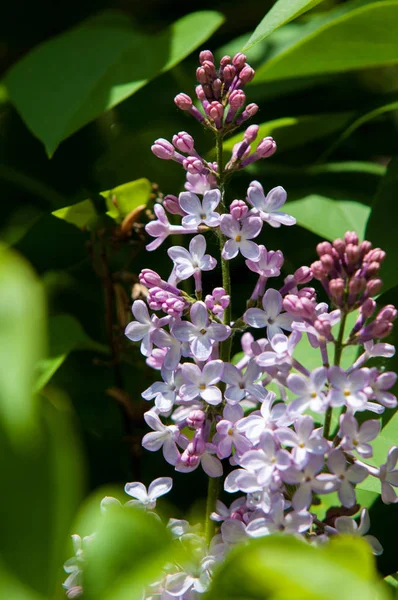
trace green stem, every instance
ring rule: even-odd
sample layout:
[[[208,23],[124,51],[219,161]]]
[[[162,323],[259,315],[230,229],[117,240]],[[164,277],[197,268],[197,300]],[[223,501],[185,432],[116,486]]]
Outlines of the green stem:
[[[341,356],[342,356],[343,344],[344,332],[347,318],[347,314],[344,310],[343,312],[339,330],[338,337],[335,344],[334,363],[335,366],[340,366]],[[329,407],[326,412],[325,416],[324,429],[324,436],[327,440],[330,433],[330,429],[333,409]]]

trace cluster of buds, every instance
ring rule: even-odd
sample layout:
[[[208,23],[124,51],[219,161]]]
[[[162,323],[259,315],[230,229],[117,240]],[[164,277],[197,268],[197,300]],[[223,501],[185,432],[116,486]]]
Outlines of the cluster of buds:
[[[168,526],[181,542],[189,535],[197,547],[195,565],[167,564],[162,578],[149,590],[143,591],[143,598],[196,600],[209,586],[214,565],[226,556],[233,544],[281,531],[301,536],[307,543],[327,543],[331,536],[345,532],[364,536],[375,555],[383,552],[380,542],[367,532],[371,526],[366,508],[362,510],[359,526],[354,517],[358,511],[356,486],[369,476],[379,481],[383,503],[398,503],[395,489],[398,485],[398,447],[391,448],[383,465],[369,464],[373,454],[372,442],[381,432],[380,414],[398,404],[391,389],[397,381],[397,374],[366,365],[373,357],[393,357],[395,348],[379,340],[390,331],[397,312],[391,305],[381,309],[373,321],[368,322],[377,308],[373,298],[380,290],[379,267],[386,254],[348,231],[343,239],[317,245],[320,260],[285,277],[281,286],[269,282],[280,276],[285,258],[280,250],[267,250],[260,237],[264,227],[293,226],[296,219],[281,210],[286,201],[286,192],[280,185],[266,193],[258,181],[251,182],[244,199],[235,199],[227,210],[223,190],[226,175],[236,162],[244,166],[249,146],[259,130],[251,125],[226,168],[220,173],[217,166],[207,164],[195,151],[193,139],[183,132],[173,138],[173,144],[159,139],[152,149],[158,157],[179,161],[188,172],[186,190],[155,205],[156,219],[146,226],[147,233],[155,239],[146,248],[154,251],[173,233],[193,235],[187,248],[173,245],[167,252],[173,264],[167,281],[147,268],[140,274],[140,283],[148,288],[147,303],[136,299],[132,308],[135,319],[125,328],[128,339],[139,343],[148,364],[159,372],[160,378],[141,394],[144,399],[155,403],[143,416],[151,431],[142,440],[143,447],[152,453],[161,450],[165,459],[178,472],[189,473],[201,467],[210,479],[224,477],[224,491],[239,495],[228,508],[218,500],[208,518],[219,524],[219,530],[205,539],[185,522],[172,521]],[[185,95],[178,95],[176,103],[214,129],[218,137],[221,128],[242,120],[247,107],[237,119],[230,99],[242,98],[242,86],[254,76],[243,55],[223,58],[217,74],[212,54],[206,50],[200,56],[198,95],[206,112],[205,118]],[[245,312],[233,322],[231,318],[229,263],[239,255],[243,255],[248,273],[257,275]],[[140,481],[127,484],[125,490],[142,509],[153,511],[157,498],[171,489],[171,478],[159,478],[146,489]],[[204,295],[206,272],[215,269],[219,261],[206,252],[206,232],[214,232],[220,242],[223,284]],[[304,335],[319,352],[319,366],[312,368],[298,358],[297,350]],[[336,491],[340,502],[332,517],[319,518],[314,509],[321,497]],[[347,370],[339,363],[346,344],[364,344],[363,351]],[[230,354],[232,337],[242,331],[242,355],[234,362]],[[332,304],[317,301],[317,291],[308,285],[314,279],[320,280]],[[351,332],[345,332],[347,313],[359,308],[359,318]],[[191,279],[196,294],[190,296],[178,288],[181,281]],[[165,209],[182,220],[179,225],[170,225]],[[333,410],[339,423],[332,432],[330,425]],[[249,329],[261,332],[256,340]],[[334,350],[333,367],[328,356]],[[106,505],[119,502],[107,498]]]

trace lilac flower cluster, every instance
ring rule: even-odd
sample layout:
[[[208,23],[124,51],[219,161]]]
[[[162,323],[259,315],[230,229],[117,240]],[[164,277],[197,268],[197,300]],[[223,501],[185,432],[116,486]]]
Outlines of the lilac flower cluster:
[[[348,231],[342,239],[317,245],[319,260],[286,276],[281,286],[270,281],[280,276],[284,261],[281,250],[269,250],[259,241],[263,227],[293,226],[296,219],[281,210],[286,202],[286,191],[279,186],[266,193],[258,181],[250,182],[245,199],[234,199],[227,209],[223,183],[231,171],[274,153],[274,140],[264,139],[250,156],[250,148],[259,128],[252,124],[224,168],[206,162],[195,150],[193,138],[184,132],[175,135],[172,144],[160,138],[151,149],[159,158],[176,160],[187,172],[186,191],[155,205],[156,218],[145,227],[153,240],[146,249],[155,250],[173,233],[193,235],[187,248],[172,245],[167,252],[171,260],[169,280],[146,268],[140,275],[140,283],[148,288],[147,303],[136,299],[132,308],[135,319],[125,328],[128,339],[141,343],[141,351],[150,366],[159,371],[160,378],[141,394],[144,399],[154,403],[144,417],[151,431],[143,437],[142,446],[152,452],[161,450],[166,461],[177,471],[187,473],[201,467],[210,479],[208,504],[214,504],[206,517],[206,539],[183,521],[172,521],[168,528],[182,544],[187,535],[196,541],[198,561],[193,567],[167,566],[164,577],[144,597],[163,600],[196,598],[208,588],[213,567],[235,543],[279,531],[297,535],[308,542],[327,543],[329,536],[345,532],[366,537],[376,555],[383,551],[379,542],[367,533],[370,526],[367,510],[362,509],[360,525],[352,518],[358,511],[356,488],[367,476],[380,480],[382,501],[388,503],[396,502],[398,447],[392,447],[383,465],[372,464],[372,442],[380,433],[379,415],[398,404],[390,390],[397,380],[396,374],[367,365],[374,357],[392,357],[396,349],[380,340],[389,334],[398,311],[391,305],[377,311],[374,298],[382,288],[378,270],[386,254],[366,241],[360,243],[356,234]],[[256,112],[255,104],[244,107],[246,99],[242,88],[254,75],[243,54],[222,58],[217,72],[211,51],[201,52],[196,92],[204,113],[184,94],[177,95],[176,104],[215,132],[219,158],[224,136]],[[232,321],[229,262],[240,254],[257,278],[245,313]],[[151,484],[148,493],[142,483],[127,484],[125,491],[147,510],[153,510],[157,497],[171,489],[171,479],[162,477]],[[216,258],[207,254],[205,233],[212,230],[219,239],[223,279],[220,287],[204,292],[203,274],[218,267]],[[333,521],[319,519],[315,510],[318,498],[337,491],[340,505]],[[311,370],[297,358],[297,349],[304,335],[319,353],[319,366]],[[346,370],[340,365],[344,349],[351,344],[362,348],[355,362]],[[222,477],[225,492],[239,495],[228,507],[219,500],[216,482]],[[308,285],[314,278],[320,281],[331,303],[319,302],[316,290]],[[240,332],[242,352],[236,361],[231,355],[231,342]],[[356,310],[359,316],[353,328],[347,331],[347,315]],[[192,296],[179,287],[180,282],[192,279]],[[220,528],[214,533],[209,519]],[[165,211],[174,215],[172,224]],[[260,338],[252,337],[258,329]]]

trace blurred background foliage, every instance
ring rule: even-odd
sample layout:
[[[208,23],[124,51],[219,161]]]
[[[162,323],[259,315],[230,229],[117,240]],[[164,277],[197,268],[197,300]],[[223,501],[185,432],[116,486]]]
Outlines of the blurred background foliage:
[[[59,2],[37,2],[3,3],[0,24],[0,179],[2,192],[0,274],[0,440],[2,460],[1,537],[4,598],[38,598],[37,594],[53,594],[62,576],[57,569],[65,556],[65,540],[78,506],[88,494],[104,486],[116,496],[126,481],[142,480],[146,484],[158,476],[173,475],[175,482],[169,512],[175,516],[198,513],[205,497],[206,477],[201,473],[177,475],[159,454],[142,453],[140,441],[146,429],[142,416],[148,406],[139,396],[155,377],[134,345],[123,338],[133,296],[139,295],[138,272],[147,266],[167,277],[170,267],[165,244],[156,253],[146,253],[144,224],[152,217],[153,201],[162,194],[177,194],[183,189],[184,173],[179,166],[156,159],[149,150],[154,139],[186,130],[195,136],[197,150],[211,158],[213,137],[176,108],[172,99],[180,90],[193,96],[198,49],[210,48],[217,58],[243,49],[258,75],[247,89],[248,99],[261,107],[255,119],[263,136],[272,135],[278,144],[277,154],[237,175],[228,189],[229,199],[243,198],[250,179],[259,179],[267,189],[280,184],[288,191],[289,209],[300,225],[288,231],[264,229],[262,242],[269,248],[282,250],[286,257],[283,276],[314,260],[315,244],[353,229],[389,252],[383,270],[386,285],[379,304],[398,303],[398,133],[398,0],[340,2],[336,0],[263,2],[247,0],[244,5],[223,1],[201,3],[200,11],[192,14],[192,6],[178,1],[98,0]],[[372,532],[386,548],[377,565],[384,575],[398,571],[398,558],[394,549],[398,520],[396,507],[379,507],[374,489],[363,488],[363,503],[371,507]],[[237,259],[232,265],[235,317],[241,313],[255,281],[240,278],[242,263]],[[398,419],[387,410],[380,455],[398,440]],[[212,273],[204,282],[210,287],[218,284],[218,273]],[[388,369],[398,370],[398,359],[389,360]],[[5,574],[9,568],[19,581]],[[35,559],[25,561],[27,550]]]

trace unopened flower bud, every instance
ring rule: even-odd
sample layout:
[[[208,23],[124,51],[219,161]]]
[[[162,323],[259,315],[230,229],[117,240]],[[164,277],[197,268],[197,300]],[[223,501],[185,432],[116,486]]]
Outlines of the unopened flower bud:
[[[248,83],[254,78],[255,74],[255,72],[253,68],[248,65],[247,65],[240,71],[239,76],[239,78],[241,81],[243,85]]]
[[[364,258],[364,262],[371,262],[375,261],[381,263],[385,259],[386,255],[384,251],[379,248],[376,248],[371,250],[366,254]]]
[[[249,144],[251,144],[256,138],[259,130],[259,126],[257,125],[250,125],[246,130],[244,133],[244,140]]]
[[[323,265],[321,261],[315,261],[315,262],[311,264],[311,270],[314,278],[321,281],[327,278],[328,272]]]
[[[172,140],[175,147],[181,152],[188,154],[190,154],[194,148],[194,141],[193,137],[186,132],[179,132],[178,134],[174,135]]]
[[[223,116],[224,112],[224,108],[220,102],[216,101],[212,101],[209,105],[206,110],[206,112],[210,118],[214,120],[216,122],[220,122]]]
[[[327,273],[330,273],[334,268],[334,261],[330,254],[325,254],[320,257],[320,261],[322,264]]]
[[[360,308],[362,314],[367,318],[371,316],[374,312],[376,308],[376,302],[371,298],[367,298]]]
[[[356,265],[360,257],[360,253],[359,246],[352,244],[347,244],[346,249],[346,253],[347,261],[349,265]]]
[[[202,161],[196,157],[194,156],[188,156],[185,160],[184,158],[183,165],[184,169],[193,174],[200,174],[203,170],[204,166]]]
[[[243,69],[245,65],[246,61],[246,56],[242,53],[238,53],[233,57],[232,62],[232,64],[239,70]]]
[[[147,286],[145,287],[149,288],[161,285],[162,281],[161,277],[154,271],[150,269],[143,269],[139,275],[139,279],[141,284]]]
[[[364,257],[372,248],[372,243],[366,240],[360,243],[362,244],[359,245],[361,256]]]
[[[222,74],[225,88],[228,89],[234,79],[236,74],[236,70],[234,66],[230,64],[227,64],[223,70]]]
[[[185,111],[190,109],[192,106],[192,100],[187,94],[183,93],[179,93],[179,94],[175,96],[174,101],[178,108]]]
[[[230,214],[232,215],[234,219],[240,220],[244,219],[247,215],[248,211],[248,207],[244,201],[235,199],[231,204],[230,207]]]
[[[344,280],[340,278],[337,278],[330,281],[329,286],[329,292],[331,297],[336,305],[340,306],[342,304],[345,290],[345,285]]]
[[[349,285],[349,293],[355,295],[362,293],[365,290],[366,286],[366,280],[364,277],[356,276],[350,280]]]
[[[309,287],[305,287],[301,289],[300,289],[297,294],[299,298],[306,298],[310,300],[315,302],[316,300],[316,290],[313,288]]]
[[[277,148],[276,142],[274,140],[271,136],[262,139],[258,145],[256,151],[260,158],[267,158],[271,156],[276,152]]]
[[[394,305],[387,305],[381,309],[378,314],[376,318],[376,320],[380,320],[382,319],[388,321],[393,321],[396,319],[397,315],[397,310]]]
[[[201,410],[192,410],[187,418],[187,423],[189,427],[198,428],[202,426],[205,420],[205,413]]]
[[[165,196],[162,203],[164,207],[169,213],[184,216],[186,215],[185,210],[184,212],[180,206],[180,205],[177,197],[173,195],[169,195]]]
[[[349,232],[349,231],[344,234],[344,239],[346,244],[351,244],[358,245],[359,243],[358,235],[354,232]]]
[[[172,144],[167,140],[162,138],[158,138],[154,143],[151,148],[152,152],[160,159],[169,160],[173,159],[175,154],[175,150]]]
[[[236,110],[240,108],[244,105],[246,100],[246,96],[244,92],[243,91],[238,89],[239,90],[235,90],[230,94],[229,99],[229,103],[232,108]]]
[[[332,246],[329,242],[325,241],[320,243],[316,246],[316,250],[319,256],[321,256],[325,254],[330,254],[332,250]]]
[[[205,71],[210,82],[214,80],[217,76],[214,63],[211,61],[205,61],[202,63],[202,67]]]
[[[313,277],[312,272],[310,267],[306,266],[302,266],[295,271],[294,275],[294,279],[297,284],[302,284],[307,283],[312,280]]]
[[[380,279],[373,279],[369,281],[368,282],[366,288],[367,295],[370,297],[377,295],[381,290],[382,288],[382,280]]]
[[[196,71],[196,78],[199,83],[203,85],[209,82],[209,78],[207,73],[204,67],[200,66],[202,67],[198,67]]]
[[[372,262],[366,265],[366,276],[369,278],[376,276],[379,273],[380,269],[380,263],[375,261],[372,261]]]
[[[210,50],[203,50],[205,51],[201,51],[199,55],[199,61],[202,65],[204,61],[208,61],[214,63],[214,56]]]
[[[254,103],[250,103],[252,104],[247,105],[244,111],[240,114],[236,120],[236,124],[239,125],[253,116],[258,112],[258,105]]]
[[[204,93],[202,85],[198,85],[195,87],[195,91],[198,99],[199,100],[202,102],[207,102],[205,93]]]
[[[226,55],[224,55],[220,60],[220,65],[223,70],[227,65],[230,65],[232,60],[230,56]]]
[[[339,239],[334,240],[332,244],[334,249],[335,249],[340,257],[341,257],[344,255],[345,249],[346,244],[345,243],[342,239],[338,238]]]
[[[221,94],[222,82],[219,78],[216,78],[213,82],[212,84],[213,90],[214,95],[216,99],[219,99]]]

